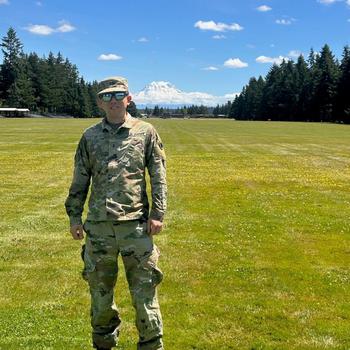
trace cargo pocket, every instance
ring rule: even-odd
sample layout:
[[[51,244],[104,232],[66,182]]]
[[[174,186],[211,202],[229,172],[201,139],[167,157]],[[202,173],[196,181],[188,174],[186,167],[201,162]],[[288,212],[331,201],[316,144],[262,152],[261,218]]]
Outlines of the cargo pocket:
[[[158,285],[162,282],[163,278],[163,274],[161,270],[157,267],[155,267],[154,269],[153,267],[153,271],[152,282],[154,287]]]
[[[160,253],[159,249],[154,243],[152,252],[147,261],[147,264],[151,267],[152,275],[152,286],[154,287],[160,284],[163,279],[163,275],[162,271],[157,267],[158,260],[160,255]]]
[[[89,274],[95,271],[95,264],[91,258],[89,254],[87,246],[89,244],[87,243],[82,246],[81,255],[84,265],[82,272],[82,278],[86,281],[90,280],[89,279]]]

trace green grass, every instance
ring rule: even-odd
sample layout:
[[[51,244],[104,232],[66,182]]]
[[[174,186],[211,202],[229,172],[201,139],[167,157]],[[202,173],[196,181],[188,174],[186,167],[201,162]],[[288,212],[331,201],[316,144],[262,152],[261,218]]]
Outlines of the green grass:
[[[169,204],[165,231],[155,239],[162,252],[160,265],[166,277],[158,290],[164,321],[166,350],[282,349],[350,349],[350,133],[350,127],[345,125],[199,120],[151,120],[161,134],[167,153]],[[64,204],[72,174],[72,162],[76,144],[83,130],[98,120],[0,119],[0,349],[90,349],[89,296],[86,283],[79,277],[82,265],[79,255],[81,243],[70,238]],[[124,274],[120,273],[116,294],[123,321],[119,349],[135,349],[137,335],[134,325],[134,316]]]

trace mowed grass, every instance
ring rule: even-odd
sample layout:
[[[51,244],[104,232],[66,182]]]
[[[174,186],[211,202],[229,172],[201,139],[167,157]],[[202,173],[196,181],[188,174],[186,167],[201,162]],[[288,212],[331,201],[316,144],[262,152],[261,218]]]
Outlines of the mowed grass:
[[[165,230],[155,240],[162,253],[160,265],[166,276],[158,290],[164,321],[164,341],[166,350],[283,349],[350,349],[350,127],[344,125],[259,122],[241,122],[228,120],[153,120],[166,146],[169,190],[168,211]],[[87,285],[81,278],[80,243],[70,238],[64,204],[72,175],[73,157],[76,145],[83,130],[99,120],[0,119],[0,349],[90,349],[89,296]],[[134,325],[134,315],[122,267],[116,290],[116,298],[123,321],[119,349],[136,349],[137,334]]]

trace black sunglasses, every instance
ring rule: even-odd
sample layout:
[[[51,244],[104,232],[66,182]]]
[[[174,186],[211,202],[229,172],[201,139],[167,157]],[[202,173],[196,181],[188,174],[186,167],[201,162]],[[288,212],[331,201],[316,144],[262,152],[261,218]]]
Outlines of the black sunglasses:
[[[127,95],[128,97],[128,92],[106,92],[108,93],[103,93],[99,94],[99,98],[103,100],[105,102],[110,102],[113,96],[117,101],[119,101],[123,100]]]

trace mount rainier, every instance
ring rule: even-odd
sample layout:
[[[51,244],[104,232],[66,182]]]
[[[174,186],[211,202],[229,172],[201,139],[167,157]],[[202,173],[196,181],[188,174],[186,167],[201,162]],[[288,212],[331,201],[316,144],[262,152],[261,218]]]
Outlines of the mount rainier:
[[[134,102],[139,106],[149,106],[160,105],[166,107],[173,107],[187,105],[196,105],[215,106],[218,104],[225,104],[228,100],[233,100],[236,94],[227,94],[224,96],[216,96],[201,92],[185,92],[177,88],[169,82],[163,81],[154,81],[147,85],[146,85],[144,89],[137,93],[132,94]]]

